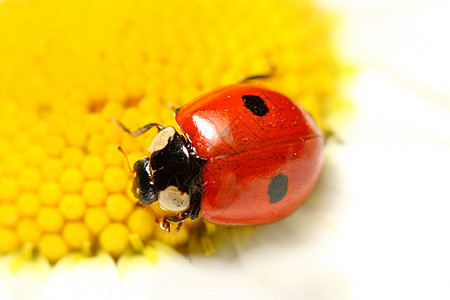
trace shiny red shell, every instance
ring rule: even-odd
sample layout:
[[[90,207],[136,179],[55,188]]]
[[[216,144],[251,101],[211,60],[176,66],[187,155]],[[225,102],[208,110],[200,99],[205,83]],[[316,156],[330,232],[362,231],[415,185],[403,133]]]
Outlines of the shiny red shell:
[[[324,141],[321,132],[309,114],[285,96],[276,92],[247,84],[239,84],[223,88],[203,96],[184,106],[177,112],[176,119],[181,129],[197,151],[198,156],[208,159],[202,169],[203,183],[203,193],[201,203],[202,217],[209,222],[226,225],[256,225],[268,223],[284,218],[299,206],[310,194],[318,178],[323,160]],[[262,99],[263,103],[246,103],[244,96]]]

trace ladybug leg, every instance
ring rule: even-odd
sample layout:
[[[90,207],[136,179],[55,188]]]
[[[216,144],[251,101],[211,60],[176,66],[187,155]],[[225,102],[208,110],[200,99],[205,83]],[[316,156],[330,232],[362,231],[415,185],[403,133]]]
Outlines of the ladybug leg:
[[[200,203],[194,207],[191,212],[190,217],[192,220],[196,220],[199,216],[200,212]]]
[[[274,64],[272,63],[270,63],[270,70],[268,73],[262,74],[258,74],[246,77],[242,79],[239,83],[244,83],[252,80],[259,79],[266,79],[272,77],[275,73],[276,69]]]
[[[177,108],[170,103],[166,106],[168,106],[168,108],[172,109],[175,115],[177,115],[178,111],[182,108],[181,107]]]
[[[157,123],[151,123],[144,126],[140,128],[135,131],[131,131],[127,128],[119,121],[116,119],[110,119],[110,121],[118,124],[119,128],[126,132],[132,136],[138,136],[144,133],[150,129],[154,127],[157,127],[159,133],[165,127]]]
[[[181,217],[177,215],[171,214],[166,214],[163,218],[161,222],[161,227],[162,229],[167,231],[170,232],[171,224],[170,226],[171,221],[173,223],[178,223],[178,225],[176,229],[176,231],[179,231],[180,230],[182,225],[186,218],[187,217]]]
[[[200,214],[202,193],[202,186],[201,167],[205,164],[207,160],[200,158],[194,153],[190,157],[194,159],[194,169],[192,173],[193,176],[188,184],[189,188],[190,202],[190,207],[186,211],[181,214],[181,218],[184,220],[189,218],[192,220],[196,220]]]
[[[168,220],[164,217],[161,222],[160,224],[161,228],[162,229],[166,231],[170,232],[170,224]]]
[[[191,220],[196,220],[198,217],[200,212],[201,206],[201,194],[202,196],[201,190],[197,189],[196,188],[192,195],[191,199],[191,208],[189,212],[189,216],[187,216],[191,218]]]
[[[171,214],[167,214],[163,217],[167,220],[174,223],[182,223],[186,218],[178,216],[179,215]]]

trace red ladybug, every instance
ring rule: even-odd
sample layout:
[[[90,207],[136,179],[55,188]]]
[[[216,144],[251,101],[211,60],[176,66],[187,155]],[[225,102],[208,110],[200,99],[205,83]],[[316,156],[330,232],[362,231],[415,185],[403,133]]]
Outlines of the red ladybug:
[[[139,135],[153,127],[158,127],[158,133],[149,147],[149,156],[134,163],[134,194],[144,205],[158,201],[160,206],[167,212],[162,225],[166,229],[170,228],[168,221],[180,223],[189,218],[196,219],[201,211],[202,218],[210,222],[223,225],[256,225],[269,223],[282,219],[296,209],[310,194],[318,178],[323,160],[324,140],[322,134],[310,115],[284,95],[259,87],[244,83],[219,89],[195,100],[176,111],[176,120],[183,134],[178,133],[172,126],[165,127],[155,123],[149,124],[132,133],[118,122],[123,129],[134,136]]]

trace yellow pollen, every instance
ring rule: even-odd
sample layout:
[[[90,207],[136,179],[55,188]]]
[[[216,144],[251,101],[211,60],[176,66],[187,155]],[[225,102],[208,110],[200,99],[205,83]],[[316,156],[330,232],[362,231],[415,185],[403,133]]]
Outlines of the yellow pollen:
[[[105,145],[107,141],[106,137],[100,133],[96,134],[92,134],[89,138],[87,142],[87,148],[89,153],[92,154],[99,155],[103,154],[105,149]],[[101,163],[103,164],[103,159],[101,159]]]
[[[49,158],[43,163],[42,170],[42,174],[43,178],[50,180],[58,180],[61,173],[63,168],[62,163],[61,161],[57,159],[53,159]]]
[[[125,196],[121,194],[113,194],[108,197],[106,201],[106,209],[111,219],[115,221],[121,221],[125,220],[132,210],[134,206],[133,202]]]
[[[51,232],[57,232],[61,230],[64,220],[59,210],[55,208],[41,208],[37,216],[37,221],[39,225],[44,231]]]
[[[19,223],[17,227],[17,230],[19,238],[24,242],[28,242],[34,244],[38,242],[42,231],[37,222],[32,219],[24,219],[19,222]]]
[[[103,178],[103,181],[106,187],[109,192],[114,193],[125,192],[126,186],[127,188],[128,178],[128,174],[125,169],[116,167],[111,167],[107,168]],[[115,150],[116,152],[120,154],[119,151]],[[120,157],[121,160],[123,160],[123,157]]]
[[[75,147],[70,147],[65,150],[62,155],[61,160],[65,168],[66,167],[77,167],[80,165],[84,158],[84,153],[81,148]]]
[[[0,179],[0,201],[3,202],[10,201],[12,200],[18,195],[19,191],[19,185],[18,181],[11,178],[4,177]]]
[[[150,238],[155,228],[155,220],[153,215],[148,211],[144,209],[137,209],[130,215],[127,221],[127,224],[131,232],[138,234],[141,240],[146,240]]]
[[[100,233],[100,243],[101,247],[110,253],[114,256],[117,256],[123,253],[128,248],[129,244],[129,230],[124,224],[120,223],[111,223]]]
[[[99,234],[106,226],[110,222],[110,218],[105,208],[103,207],[95,207],[93,208],[88,208],[85,215],[84,220],[87,226],[91,232],[95,234]]]
[[[35,193],[24,193],[18,197],[16,204],[19,211],[20,211],[21,215],[29,217],[31,216],[35,216],[38,212],[40,207],[40,205],[38,197]]]
[[[84,215],[86,208],[86,206],[83,197],[79,194],[68,194],[64,196],[63,196],[60,203],[59,204],[59,210],[64,217],[68,220],[76,220],[81,219]]]
[[[111,145],[106,147],[104,153],[104,157],[105,163],[109,166],[114,166],[120,168],[123,166],[123,158],[121,154],[117,149],[115,146]],[[118,130],[120,129],[115,128],[111,128],[111,130],[119,131]]]
[[[156,231],[156,233],[155,237],[160,240],[169,245],[174,246],[179,246],[186,243],[188,241],[189,235],[189,230],[184,226],[183,225],[179,231],[176,230],[177,224],[173,224],[171,227],[171,230],[170,234],[166,234],[166,232],[159,230]]]
[[[40,173],[37,169],[29,167],[31,168],[25,168],[20,172],[19,177],[19,184],[22,190],[29,191],[33,192],[37,191],[41,183],[41,175]]]
[[[63,169],[60,179],[59,177],[59,182],[64,192],[80,192],[82,189],[84,181],[84,176],[82,172],[78,169],[73,168]]]
[[[7,156],[2,158],[3,162],[1,163],[2,167],[2,171],[6,174],[13,175],[17,175],[23,168],[25,164],[25,159],[26,161],[24,154],[19,154],[14,152],[13,153],[11,149],[3,149],[4,152],[9,154],[8,158]]]
[[[61,198],[62,194],[62,191],[60,186],[57,182],[51,181],[46,181],[41,184],[41,185],[38,192],[39,201],[44,205],[51,206],[56,206],[59,202]]]
[[[91,181],[87,181],[84,186],[82,191],[82,195],[87,205],[94,206],[98,205],[102,205],[104,203],[108,193],[103,182],[97,180],[93,180]]]
[[[44,147],[40,145],[33,145],[26,149],[25,156],[27,165],[38,167],[39,166],[45,161],[46,157],[46,151]]]
[[[103,175],[105,167],[105,163],[103,159],[99,156],[95,155],[86,155],[84,159],[81,166],[82,171],[86,177],[86,178],[91,179],[101,179]]]
[[[0,224],[6,226],[11,226],[15,225],[19,217],[19,213],[16,207],[12,204],[8,203],[3,203],[5,204],[0,204]]]
[[[87,134],[83,128],[78,125],[74,124],[73,124],[63,132],[68,145],[79,147],[80,147],[84,146]]]
[[[64,139],[61,136],[57,135],[54,135],[46,137],[45,142],[46,151],[50,156],[57,157],[61,156],[66,146]]]
[[[57,234],[46,234],[40,239],[39,244],[39,250],[50,262],[54,262],[58,260],[64,256],[68,253],[69,249],[67,245],[61,236]]]
[[[13,230],[5,228],[0,227],[0,242],[1,240],[0,247],[0,253],[6,253],[14,251],[18,249],[19,245],[19,241],[17,236]]]
[[[63,229],[63,235],[64,239],[69,246],[74,249],[81,249],[85,243],[91,243],[91,234],[85,224],[81,222],[70,222],[65,225]]]

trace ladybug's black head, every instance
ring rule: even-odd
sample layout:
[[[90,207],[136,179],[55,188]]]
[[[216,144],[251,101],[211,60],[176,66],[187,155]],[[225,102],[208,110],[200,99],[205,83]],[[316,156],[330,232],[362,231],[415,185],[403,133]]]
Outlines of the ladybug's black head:
[[[197,185],[201,180],[200,168],[198,166],[198,159],[194,153],[188,149],[187,141],[172,127],[170,126],[160,130],[152,142],[148,150],[150,154],[149,156],[137,161],[134,165],[134,180],[133,191],[136,197],[144,204],[150,204],[157,201],[162,209],[174,213],[180,213],[187,212],[188,216],[192,217],[191,211],[196,207],[200,200],[201,192]]]
[[[149,164],[149,159],[150,158],[146,157],[142,159],[137,161],[134,165],[134,173],[133,192],[136,197],[144,204],[148,205],[158,200],[157,192],[151,175]]]

